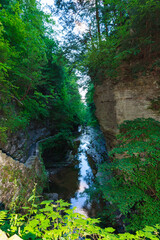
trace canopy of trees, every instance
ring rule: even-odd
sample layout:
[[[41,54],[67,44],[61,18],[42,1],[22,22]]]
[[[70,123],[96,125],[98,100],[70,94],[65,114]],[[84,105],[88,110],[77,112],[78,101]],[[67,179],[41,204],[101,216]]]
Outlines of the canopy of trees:
[[[0,112],[1,116],[0,121],[0,143],[6,142],[7,133],[12,132],[20,128],[26,127],[31,120],[44,123],[48,121],[54,126],[54,129],[64,129],[73,130],[80,122],[81,103],[75,74],[70,72],[68,62],[63,55],[61,50],[54,39],[54,23],[50,16],[43,12],[39,3],[35,0],[16,1],[12,0],[11,1],[3,0],[0,6],[0,99]]]
[[[128,71],[127,78],[131,79],[135,77],[137,72],[144,72],[148,66],[153,70],[153,68],[159,66],[159,56],[160,48],[159,50],[160,32],[160,2],[157,0],[107,0],[95,0],[89,1],[85,0],[71,1],[62,1],[56,0],[58,8],[59,6],[60,19],[65,26],[68,26],[68,30],[67,34],[70,40],[68,44],[74,53],[77,53],[76,57],[71,59],[75,61],[84,60],[79,64],[82,70],[84,66],[93,81],[100,81],[107,77],[113,79],[120,80],[120,76],[121,68],[124,62],[127,62],[128,66]],[[84,23],[86,27],[84,30],[83,34],[76,34],[75,27],[80,30]],[[66,13],[68,17],[65,19]],[[68,54],[67,49],[66,52]]]

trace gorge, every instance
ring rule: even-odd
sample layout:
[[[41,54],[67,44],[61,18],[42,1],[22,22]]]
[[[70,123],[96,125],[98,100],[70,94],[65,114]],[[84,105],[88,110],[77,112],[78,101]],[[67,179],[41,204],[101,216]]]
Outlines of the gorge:
[[[159,144],[160,140],[160,41],[160,4],[158,0],[145,1],[135,0],[96,0],[92,1],[82,0],[56,0],[47,7],[48,11],[44,12],[40,2],[36,0],[2,0],[0,4],[0,156],[0,228],[10,237],[15,234],[19,235],[22,239],[53,239],[57,240],[70,239],[159,239],[160,235],[160,166],[159,162],[160,156]],[[80,88],[87,92],[83,102],[79,93]],[[56,27],[57,20],[61,28]]]

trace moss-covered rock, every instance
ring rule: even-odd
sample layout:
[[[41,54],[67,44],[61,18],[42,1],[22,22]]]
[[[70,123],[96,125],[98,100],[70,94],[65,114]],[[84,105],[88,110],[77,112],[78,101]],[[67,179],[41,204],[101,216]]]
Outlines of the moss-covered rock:
[[[37,194],[41,194],[46,183],[47,178],[46,175],[45,170],[41,161],[37,156],[34,156],[30,165],[25,165],[15,160],[1,151],[0,152],[0,202],[4,204],[6,209],[7,208],[12,204],[16,202],[16,204],[17,208],[21,207],[27,204],[27,199],[31,196],[33,188],[34,188],[36,182],[36,188]]]

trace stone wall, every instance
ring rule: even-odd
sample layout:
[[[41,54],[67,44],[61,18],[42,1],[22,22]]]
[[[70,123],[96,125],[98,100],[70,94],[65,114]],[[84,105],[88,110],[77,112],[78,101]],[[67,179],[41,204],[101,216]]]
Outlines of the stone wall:
[[[94,99],[96,107],[96,115],[99,121],[102,130],[107,140],[107,144],[110,148],[114,145],[115,141],[115,136],[118,132],[118,125],[122,123],[125,120],[133,120],[136,118],[153,118],[156,120],[160,121],[160,117],[159,113],[154,111],[150,108],[151,104],[151,100],[156,98],[156,97],[160,96],[160,81],[158,77],[156,77],[149,75],[139,77],[132,81],[121,81],[116,84],[111,83],[111,81],[106,79],[101,85],[95,86],[95,92]]]

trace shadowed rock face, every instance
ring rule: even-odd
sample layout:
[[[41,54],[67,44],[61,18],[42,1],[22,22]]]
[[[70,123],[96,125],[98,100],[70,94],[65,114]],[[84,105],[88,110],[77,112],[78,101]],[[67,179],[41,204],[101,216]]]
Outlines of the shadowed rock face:
[[[131,81],[122,81],[116,84],[111,83],[111,81],[106,79],[102,84],[95,86],[95,92],[94,99],[96,107],[96,115],[99,121],[102,130],[106,138],[107,142],[107,146],[112,147],[115,142],[115,136],[118,132],[117,126],[126,120],[133,120],[137,118],[152,118],[156,120],[160,121],[160,115],[156,112],[150,108],[152,100],[160,96],[160,87],[159,83],[160,81],[158,77],[154,77],[149,75],[145,76],[142,76],[135,80]]]
[[[116,107],[116,103],[114,91],[114,85],[109,81],[104,81],[102,85],[99,85],[95,86],[94,103],[95,101],[96,111],[96,115],[104,135],[107,140],[107,147],[110,148],[114,141],[114,137],[117,132],[117,124]]]
[[[51,131],[50,130],[39,125],[34,123],[31,123],[25,130],[21,130],[16,132],[9,135],[7,140],[7,144],[3,145],[0,144],[0,149],[3,149],[6,153],[10,155],[15,159],[24,163],[28,158],[30,156],[34,154],[33,151],[34,151],[36,146],[36,142],[47,137],[51,135]]]

